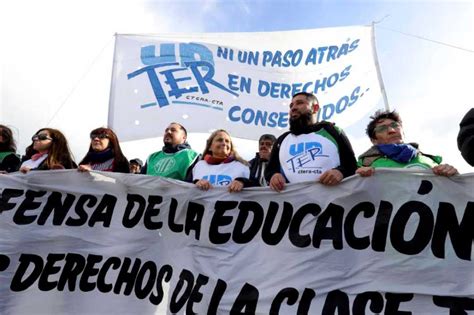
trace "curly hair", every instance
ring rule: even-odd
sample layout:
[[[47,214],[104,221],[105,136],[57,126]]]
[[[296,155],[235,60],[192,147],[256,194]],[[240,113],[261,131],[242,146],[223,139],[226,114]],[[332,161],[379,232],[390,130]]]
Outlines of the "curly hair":
[[[390,119],[402,125],[402,121],[400,116],[399,113],[394,110],[393,111],[383,110],[379,110],[375,112],[373,116],[370,116],[371,120],[367,126],[366,130],[366,134],[368,135],[370,139],[376,139],[375,134],[375,128],[377,123],[381,120],[386,119]]]

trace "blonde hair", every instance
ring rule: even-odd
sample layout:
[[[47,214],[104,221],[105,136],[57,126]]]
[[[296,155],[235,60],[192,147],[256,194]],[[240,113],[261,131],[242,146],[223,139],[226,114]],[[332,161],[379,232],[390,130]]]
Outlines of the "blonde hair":
[[[230,135],[226,130],[222,129],[218,129],[213,132],[206,141],[206,146],[203,152],[203,156],[207,155],[208,154],[212,155],[212,153],[210,150],[210,148],[214,139],[218,134],[218,133],[222,132],[228,135],[230,139],[231,146],[231,150],[230,155],[232,155],[234,158],[236,160],[247,166],[249,165],[249,163],[241,157],[235,149],[232,139]]]

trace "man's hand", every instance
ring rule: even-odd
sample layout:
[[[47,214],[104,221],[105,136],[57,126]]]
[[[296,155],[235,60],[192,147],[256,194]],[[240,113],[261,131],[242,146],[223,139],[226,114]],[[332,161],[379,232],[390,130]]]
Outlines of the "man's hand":
[[[368,177],[372,176],[375,172],[375,169],[372,167],[361,167],[356,170],[356,174],[358,174],[362,177]]]
[[[321,176],[320,175],[319,182],[325,185],[332,186],[339,184],[342,180],[343,179],[343,175],[339,170],[335,169],[325,171]]]
[[[283,190],[285,186],[285,182],[286,182],[282,174],[278,173],[276,173],[271,177],[269,185],[272,190],[279,192]]]
[[[442,165],[438,165],[432,168],[433,173],[440,176],[444,176],[449,177],[458,174],[458,173],[457,169],[452,166],[448,164],[440,164]]]

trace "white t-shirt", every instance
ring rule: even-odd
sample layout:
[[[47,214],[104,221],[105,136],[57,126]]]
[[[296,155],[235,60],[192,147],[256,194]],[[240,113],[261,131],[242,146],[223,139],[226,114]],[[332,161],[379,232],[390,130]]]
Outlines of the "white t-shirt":
[[[223,163],[215,165],[209,164],[205,161],[201,159],[194,167],[192,172],[193,174],[193,180],[207,179],[213,186],[227,186],[236,178],[242,177],[245,178],[249,178],[250,174],[249,167],[235,160],[229,163]]]
[[[39,158],[35,161],[31,159],[27,160],[22,163],[20,168],[24,166],[30,168],[30,169],[34,169],[38,168],[41,163],[47,158],[48,154],[45,154]]]
[[[340,160],[337,145],[325,136],[316,133],[302,134],[297,136],[290,133],[285,137],[280,146],[279,155],[281,170],[290,183],[310,181],[314,181],[318,180],[321,174],[340,165]]]

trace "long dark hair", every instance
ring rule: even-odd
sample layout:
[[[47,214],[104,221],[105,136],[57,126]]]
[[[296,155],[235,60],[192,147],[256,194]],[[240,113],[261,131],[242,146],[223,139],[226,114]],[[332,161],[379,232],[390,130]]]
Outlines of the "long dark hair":
[[[50,149],[48,150],[48,154],[47,158],[45,162],[46,169],[50,169],[53,165],[62,165],[66,169],[71,169],[76,167],[75,163],[66,138],[59,130],[51,128],[42,128],[35,133],[36,136],[42,131],[47,131],[52,139],[52,143]],[[33,148],[34,142],[26,148],[26,159],[31,159],[32,155],[39,152]]]
[[[121,149],[118,138],[112,129],[103,127],[99,127],[91,131],[90,134],[106,134],[109,141],[109,148],[113,150],[114,156],[114,164],[117,165],[124,163],[128,165],[128,160],[124,155]],[[92,149],[92,142],[89,147],[88,153],[86,155],[78,165],[89,164],[91,161],[89,153],[94,152],[93,147]]]
[[[2,134],[3,141],[0,145],[0,152],[16,152],[16,144],[14,139],[12,130],[8,127],[4,125],[0,124],[1,136]]]

